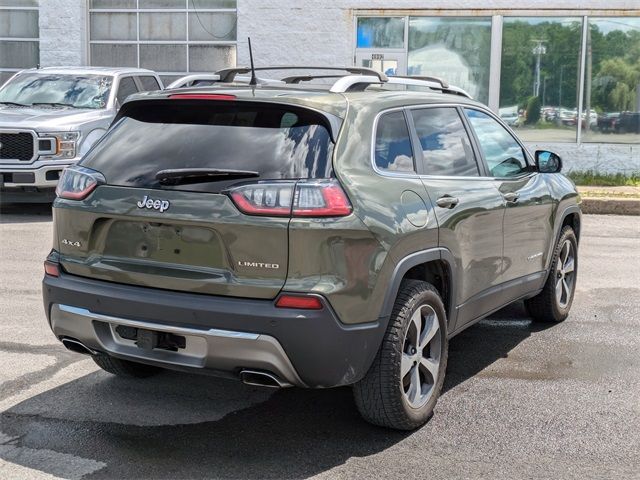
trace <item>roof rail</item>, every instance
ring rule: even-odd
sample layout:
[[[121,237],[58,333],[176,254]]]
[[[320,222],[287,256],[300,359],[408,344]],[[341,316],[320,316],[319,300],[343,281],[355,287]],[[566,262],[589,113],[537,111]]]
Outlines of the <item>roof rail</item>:
[[[333,93],[341,93],[357,91],[364,91],[369,85],[387,83],[380,80],[378,77],[369,75],[348,75],[340,78],[332,85],[329,91]]]
[[[320,70],[341,71],[351,73],[349,74],[374,76],[378,79],[378,83],[387,81],[387,76],[384,74],[373,69],[362,67],[337,67],[315,66],[297,66],[282,66],[256,67],[254,71],[277,70]],[[236,75],[241,74],[246,74],[251,72],[251,67],[237,67],[235,68],[230,68],[217,71],[216,74],[220,76],[220,82],[225,83],[233,82]],[[314,78],[322,78],[316,75],[316,77],[310,76],[310,80]]]
[[[421,76],[401,75],[396,75],[393,77],[398,78],[427,81],[438,83],[443,88],[449,88],[450,85],[443,79],[439,77],[431,76]]]
[[[436,77],[422,77],[400,76],[389,77],[389,79],[387,83],[392,84],[411,85],[412,86],[425,87],[436,90],[439,90],[444,93],[460,95],[468,98],[472,98],[470,94],[463,89],[450,85],[444,81],[441,80]]]
[[[303,75],[291,76],[282,78],[282,81],[289,84],[297,84],[301,82],[311,81],[316,79],[339,78],[345,77],[343,76],[345,75],[334,74],[330,75]]]

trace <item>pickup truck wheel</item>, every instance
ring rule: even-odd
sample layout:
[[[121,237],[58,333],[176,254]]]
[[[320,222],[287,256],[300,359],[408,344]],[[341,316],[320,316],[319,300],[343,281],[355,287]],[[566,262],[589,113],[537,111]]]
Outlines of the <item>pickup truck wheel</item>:
[[[569,313],[574,296],[578,267],[577,240],[572,227],[567,226],[563,228],[553,254],[550,272],[543,289],[538,295],[524,302],[528,312],[534,321],[543,322],[560,322],[566,319]]]
[[[448,354],[448,347],[445,308],[438,292],[430,283],[414,280],[404,280],[401,285],[383,342],[373,363],[366,376],[353,387],[356,405],[362,416],[371,423],[396,429],[407,430],[415,429],[425,423],[431,416],[443,385]]]
[[[106,355],[101,354],[92,356],[93,360],[99,367],[107,372],[121,377],[130,378],[145,378],[154,375],[162,370],[161,368],[139,363],[123,360]]]

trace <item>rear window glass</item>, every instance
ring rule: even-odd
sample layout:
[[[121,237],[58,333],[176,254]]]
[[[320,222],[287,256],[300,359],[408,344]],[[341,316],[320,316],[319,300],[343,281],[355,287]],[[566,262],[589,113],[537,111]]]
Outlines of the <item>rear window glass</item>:
[[[398,172],[414,172],[414,160],[410,137],[404,114],[401,110],[385,114],[380,117],[377,128],[375,146],[375,160],[377,167],[383,170]]]
[[[333,147],[326,120],[319,113],[301,108],[262,104],[219,101],[165,100],[126,103],[120,115],[105,137],[88,153],[81,163],[85,166],[101,172],[109,184],[130,187],[171,189],[217,193],[239,180],[223,180],[187,185],[160,185],[155,173],[165,169],[208,168],[256,171],[260,174],[257,180],[324,178],[332,176],[331,159]]]

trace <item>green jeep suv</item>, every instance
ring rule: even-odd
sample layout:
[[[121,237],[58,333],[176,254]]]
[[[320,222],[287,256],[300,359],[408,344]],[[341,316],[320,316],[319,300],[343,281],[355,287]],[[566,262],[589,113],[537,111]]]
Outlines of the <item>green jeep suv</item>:
[[[165,368],[231,377],[256,386],[322,388],[352,385],[356,404],[365,419],[375,424],[401,429],[417,428],[431,416],[444,381],[450,337],[511,302],[524,299],[533,320],[559,322],[567,317],[575,291],[581,218],[579,197],[572,182],[560,174],[560,158],[542,150],[533,156],[495,114],[457,88],[433,78],[388,77],[366,69],[348,68],[346,74],[288,76],[278,83],[255,85],[234,82],[235,75],[248,72],[240,68],[221,71],[216,85],[138,94],[122,106],[109,131],[77,165],[64,170],[54,203],[54,246],[46,261],[43,285],[44,306],[53,332],[69,350],[90,355],[106,372],[143,378]]]

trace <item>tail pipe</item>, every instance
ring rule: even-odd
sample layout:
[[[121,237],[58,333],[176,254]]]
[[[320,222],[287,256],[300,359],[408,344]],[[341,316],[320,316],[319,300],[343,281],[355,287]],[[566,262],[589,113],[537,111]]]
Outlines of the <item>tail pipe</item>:
[[[69,350],[74,352],[83,354],[88,355],[96,355],[98,352],[95,351],[86,346],[78,340],[66,337],[61,339],[64,346]]]
[[[241,380],[244,384],[256,386],[260,386],[274,388],[283,388],[293,386],[288,382],[284,381],[275,375],[267,372],[243,369],[239,375]]]

